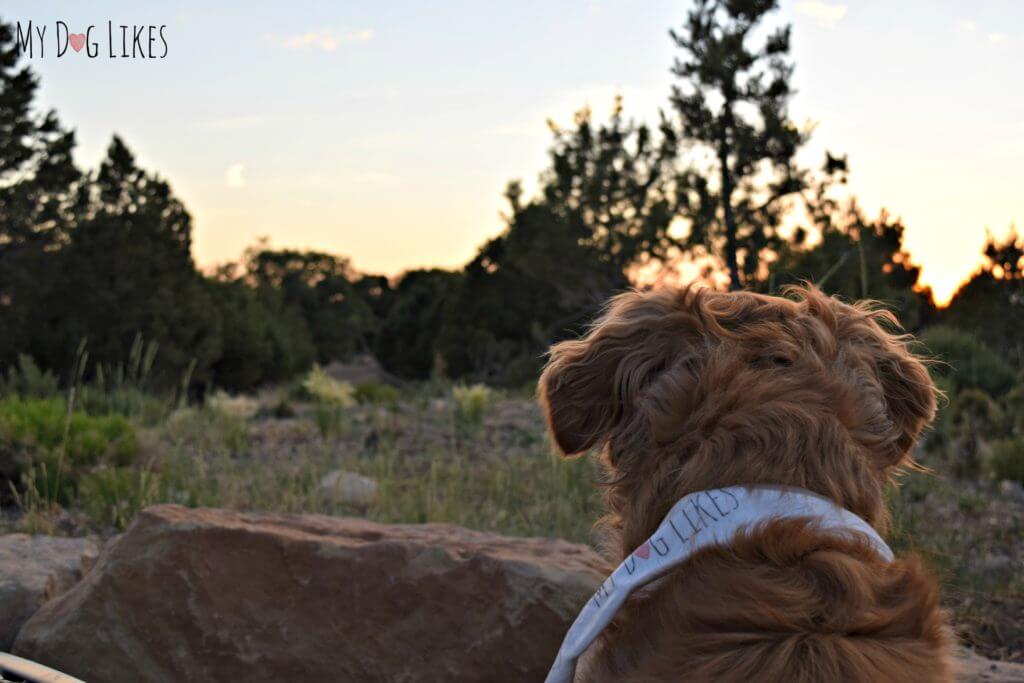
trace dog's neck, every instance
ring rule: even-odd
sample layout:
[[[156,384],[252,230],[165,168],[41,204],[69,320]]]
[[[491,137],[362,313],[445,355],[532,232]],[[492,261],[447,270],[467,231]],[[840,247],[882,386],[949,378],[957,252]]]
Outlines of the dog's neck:
[[[895,558],[886,543],[867,522],[823,497],[804,490],[787,487],[756,487],[737,486],[691,493],[676,502],[653,534],[634,549],[602,584],[581,612],[569,631],[547,678],[547,683],[568,683],[572,681],[577,661],[611,621],[630,594],[657,580],[704,548],[731,542],[736,535],[769,522],[788,519],[803,520],[825,533],[862,539],[886,563]]]
[[[608,552],[615,562],[621,561],[651,535],[676,501],[694,492],[728,487],[736,485],[798,488],[825,498],[858,516],[880,533],[885,534],[889,528],[889,516],[884,501],[884,482],[889,480],[888,475],[861,466],[856,458],[843,458],[850,463],[844,476],[837,479],[817,478],[790,471],[786,473],[742,468],[744,474],[726,472],[704,466],[690,467],[688,462],[679,467],[678,460],[670,458],[651,458],[638,468],[627,473],[614,466],[606,451],[601,461],[610,482],[604,493],[604,503],[608,513],[600,522],[607,534]],[[651,486],[652,482],[664,482],[662,486]],[[685,486],[678,486],[679,481],[686,481]]]

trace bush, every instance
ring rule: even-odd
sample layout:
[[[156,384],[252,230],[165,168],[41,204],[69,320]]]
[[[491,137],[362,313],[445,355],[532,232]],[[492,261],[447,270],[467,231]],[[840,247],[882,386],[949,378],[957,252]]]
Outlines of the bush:
[[[928,328],[920,337],[928,352],[947,365],[937,365],[933,368],[938,375],[951,377],[958,388],[977,388],[994,397],[1001,396],[1013,386],[1015,379],[1013,368],[976,336],[949,326],[939,325]]]
[[[40,370],[33,358],[25,354],[19,354],[17,364],[8,368],[6,376],[0,375],[0,395],[14,395],[26,398],[46,398],[56,396],[58,392],[58,380],[52,372]]]
[[[118,387],[105,387],[101,381],[94,381],[78,388],[76,395],[76,404],[87,414],[96,416],[107,415],[122,415],[144,425],[153,426],[164,420],[174,407],[175,402],[172,397],[155,395],[140,388],[128,386]]]
[[[0,480],[5,494],[11,483],[19,484],[24,474],[37,465],[47,465],[45,478],[56,495],[63,499],[68,495],[64,484],[74,485],[79,473],[85,468],[99,464],[122,466],[131,463],[137,450],[136,433],[126,418],[120,415],[91,416],[81,411],[73,411],[69,417],[63,399],[26,399],[8,398],[0,402]]]
[[[257,414],[260,409],[260,404],[256,399],[244,395],[232,396],[223,391],[218,390],[208,397],[206,401],[207,405],[214,410],[242,420],[248,420]]]
[[[80,483],[79,501],[94,521],[123,530],[143,508],[160,501],[160,480],[157,474],[144,470],[128,467],[111,468],[103,467],[83,476]]]
[[[319,403],[330,404],[342,408],[351,407],[354,403],[354,389],[350,383],[332,378],[318,366],[314,366],[302,382],[302,386],[312,399]]]
[[[0,443],[9,448],[18,445],[31,448],[38,453],[52,453],[63,447],[65,456],[75,464],[90,465],[106,462],[122,465],[131,463],[137,447],[136,435],[128,420],[120,415],[93,416],[74,410],[69,419],[64,401],[60,399],[28,400],[8,399],[0,402]]]
[[[466,386],[456,386],[451,390],[456,406],[456,415],[460,423],[466,426],[479,426],[482,422],[484,411],[493,399],[493,391],[485,385],[481,384]]]
[[[356,386],[354,392],[354,397],[356,401],[362,404],[375,404],[393,406],[398,403],[401,397],[401,393],[396,387],[378,382],[364,382]]]
[[[991,466],[994,477],[998,480],[1011,480],[1024,484],[1024,438],[998,440],[992,444]]]

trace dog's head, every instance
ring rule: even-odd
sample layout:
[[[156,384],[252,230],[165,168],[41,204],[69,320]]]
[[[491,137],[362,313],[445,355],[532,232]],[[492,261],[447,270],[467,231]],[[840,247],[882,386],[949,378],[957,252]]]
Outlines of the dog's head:
[[[613,525],[624,530],[623,546],[641,542],[679,496],[691,491],[736,484],[766,483],[799,486],[826,495],[882,529],[887,524],[882,491],[894,468],[908,460],[908,452],[935,412],[936,390],[923,364],[911,354],[892,314],[864,305],[849,305],[811,288],[792,288],[787,298],[690,288],[626,293],[613,299],[604,315],[583,338],[555,344],[540,383],[540,397],[555,444],[562,453],[572,456],[600,446],[610,476],[608,499]]]

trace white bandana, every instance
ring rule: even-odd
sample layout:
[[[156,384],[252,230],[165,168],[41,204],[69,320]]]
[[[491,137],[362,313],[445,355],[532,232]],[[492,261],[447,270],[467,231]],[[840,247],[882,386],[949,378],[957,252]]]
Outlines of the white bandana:
[[[602,584],[584,607],[568,632],[544,683],[571,683],[575,675],[576,662],[608,624],[632,591],[664,574],[671,568],[684,562],[696,552],[711,545],[727,543],[744,527],[779,519],[812,518],[819,529],[865,537],[887,563],[894,559],[893,553],[876,531],[862,519],[825,498],[801,489],[781,487],[750,487],[737,486],[690,493],[674,505],[653,535],[620,564]]]

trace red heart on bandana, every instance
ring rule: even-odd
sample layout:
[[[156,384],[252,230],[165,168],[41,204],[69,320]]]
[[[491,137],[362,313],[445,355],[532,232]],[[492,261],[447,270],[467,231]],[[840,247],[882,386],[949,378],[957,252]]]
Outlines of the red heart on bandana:
[[[71,46],[77,53],[84,47],[86,36],[82,33],[77,33],[75,34],[70,34],[69,39]]]
[[[646,542],[635,550],[634,555],[638,556],[643,559],[648,559],[650,555],[650,547],[649,542]]]

